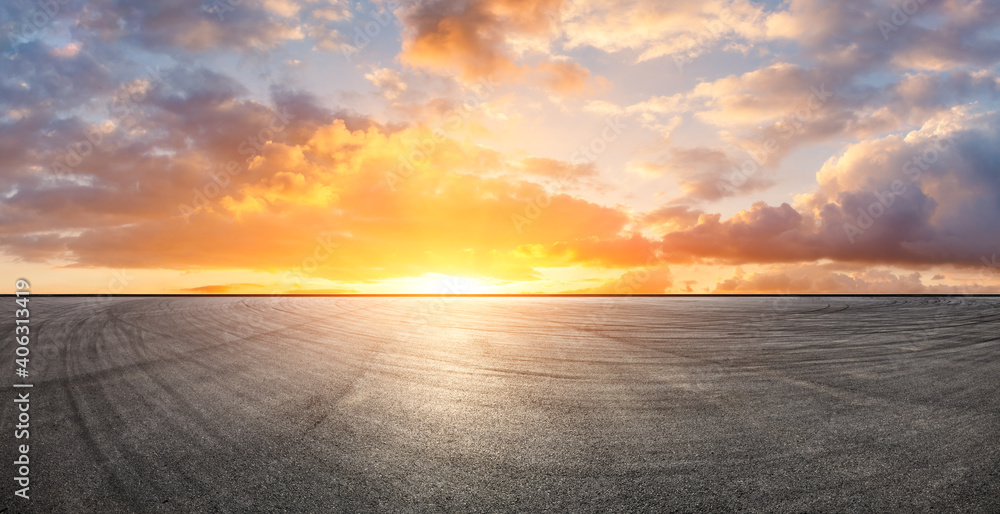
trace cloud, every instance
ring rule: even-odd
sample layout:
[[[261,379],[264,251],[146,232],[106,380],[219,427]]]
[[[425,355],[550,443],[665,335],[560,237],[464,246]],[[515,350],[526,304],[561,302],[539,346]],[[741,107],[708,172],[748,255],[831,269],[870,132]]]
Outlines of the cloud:
[[[546,13],[558,7],[560,2],[549,0],[528,1],[517,8],[505,1],[464,0],[457,2],[419,2],[406,11],[403,18],[407,28],[401,58],[406,64],[440,70],[458,69],[466,80],[472,81],[489,75],[508,76],[516,74],[519,70],[507,39],[513,33],[544,35],[550,29],[546,21],[552,17]]]
[[[619,106],[611,102],[600,100],[590,100],[584,106],[584,110],[605,116],[612,116],[628,114],[640,120],[643,126],[660,134],[663,138],[664,142],[668,142],[672,134],[682,123],[683,119],[680,114],[691,110],[685,103],[685,97],[681,93],[669,96],[658,96],[624,107]]]
[[[783,287],[867,291],[927,288],[912,271],[947,269],[946,285],[1000,251],[997,113],[1000,6],[987,2],[925,2],[904,16],[890,3],[871,1],[761,3],[739,0],[656,2],[649,0],[489,0],[377,2],[375,19],[354,20],[361,3],[269,0],[216,10],[201,0],[168,3],[99,0],[67,3],[33,35],[18,38],[19,24],[40,4],[9,2],[0,7],[0,27],[15,35],[0,42],[0,162],[0,246],[9,258],[74,267],[281,270],[318,258],[308,278],[365,282],[435,273],[528,281],[546,277],[545,268],[569,267],[582,274],[613,267],[631,282],[651,257],[673,263],[790,265],[728,280],[719,290]],[[653,133],[628,138],[600,156],[600,166],[561,160],[577,135],[579,111],[628,121]],[[353,64],[317,50],[341,50],[366,22],[377,23],[388,33]],[[815,174],[816,184],[780,206],[740,200],[771,188],[776,178],[796,177],[792,187]],[[664,194],[628,179],[629,171],[675,180],[683,194],[650,208]],[[503,93],[468,105],[474,82],[496,83]],[[799,168],[805,146],[828,158],[820,168]],[[827,261],[859,268],[816,271],[794,268]],[[723,52],[725,62],[690,65],[702,55]],[[380,119],[363,112],[373,106],[388,107]],[[206,292],[255,284],[204,285]],[[703,211],[706,202],[717,202],[722,214]],[[651,288],[671,283],[668,271]],[[627,80],[610,86],[609,72]],[[533,131],[558,134],[543,141]]]
[[[422,125],[389,129],[362,117],[322,109],[310,95],[282,88],[273,88],[271,107],[242,98],[247,92],[233,80],[208,70],[177,68],[163,71],[162,83],[146,92],[130,127],[116,126],[95,151],[102,157],[85,160],[61,174],[31,172],[34,162],[22,150],[8,145],[10,167],[0,184],[9,195],[0,207],[0,243],[8,254],[32,261],[61,260],[73,266],[187,269],[246,269],[272,271],[292,266],[321,247],[329,255],[315,275],[334,280],[373,280],[437,273],[529,280],[537,279],[539,267],[568,266],[633,268],[645,266],[650,256],[661,255],[669,262],[770,263],[812,262],[823,259],[873,264],[978,266],[982,257],[997,253],[1000,184],[990,165],[998,160],[997,114],[955,109],[916,130],[850,145],[817,173],[818,188],[792,205],[769,206],[759,202],[727,219],[682,205],[662,206],[635,219],[621,209],[603,206],[563,193],[552,193],[537,182],[568,177],[569,183],[594,180],[595,168],[546,158],[511,158],[486,147],[445,137]],[[25,139],[25,145],[61,158],[56,150],[80,138],[87,125],[71,118],[33,129],[54,132],[54,138]],[[230,159],[240,164],[209,202],[197,207],[185,220],[178,206],[191,203]],[[694,170],[723,160],[719,154],[704,149],[676,155]],[[882,208],[852,241],[847,225],[862,226],[857,216],[882,201]],[[546,205],[521,232],[510,218],[537,204]],[[630,231],[636,224],[664,236],[657,241]],[[278,131],[267,129],[280,116],[292,120]],[[260,147],[249,155],[239,150],[249,141]],[[22,121],[1,128],[12,134]]]
[[[9,196],[0,207],[0,244],[7,254],[31,261],[59,261],[69,266],[144,269],[235,269],[273,271],[297,267],[305,257],[321,254],[324,260],[310,275],[340,281],[367,281],[435,273],[519,280],[536,280],[538,266],[553,262],[599,266],[631,265],[648,241],[621,233],[630,220],[628,214],[568,195],[551,193],[528,178],[568,177],[575,182],[594,180],[594,167],[541,158],[513,159],[473,143],[450,139],[421,124],[391,129],[368,120],[322,109],[310,95],[282,88],[273,88],[270,106],[244,98],[246,91],[230,78],[202,69],[165,69],[162,83],[148,92],[133,113],[135,122],[106,133],[95,155],[57,175],[31,172],[29,160],[2,177]],[[537,200],[548,207],[520,232],[510,219]],[[84,127],[80,120],[62,139],[71,142]],[[522,250],[527,244],[548,249],[538,256]]]
[[[991,33],[1000,17],[1000,7],[990,2],[968,2],[954,1],[913,3],[915,11],[908,14],[893,3],[864,0],[853,0],[841,2],[815,2],[808,0],[792,0],[786,9],[769,15],[766,23],[769,38],[795,40],[813,58],[831,68],[854,75],[860,70],[868,70],[887,65],[897,69],[921,70],[925,69],[944,70],[969,65],[987,67],[997,62],[999,44]]]
[[[1000,18],[1000,7],[984,2],[948,2],[910,3],[918,9],[908,15],[890,3],[859,0],[840,2],[821,2],[794,0],[756,18],[764,21],[766,35],[757,34],[756,41],[795,42],[798,52],[775,59],[749,71],[701,82],[685,96],[679,106],[697,119],[717,127],[720,138],[755,155],[765,165],[778,165],[784,157],[804,145],[876,137],[918,127],[954,106],[997,98],[998,79],[993,68],[1000,57],[1000,43],[991,32]],[[893,28],[885,38],[880,29],[886,22]]]
[[[94,98],[112,90],[120,82],[101,61],[102,55],[95,55],[87,51],[64,52],[39,40],[35,40],[18,45],[15,55],[1,57],[7,79],[0,82],[0,106],[21,111],[21,117],[38,121],[55,116],[57,112],[79,108],[88,105]]]
[[[590,71],[577,63],[563,60],[556,60],[541,63],[538,68],[542,76],[542,82],[548,90],[561,95],[573,95],[593,91],[600,88],[594,81]],[[606,86],[606,81],[600,83]]]
[[[716,283],[713,293],[772,294],[988,294],[1000,291],[1000,287],[979,284],[967,285],[934,285],[924,284],[920,272],[900,273],[877,268],[846,272],[831,270],[826,266],[801,265],[750,273],[737,269],[731,277]],[[931,280],[939,280],[939,274]]]
[[[567,51],[587,46],[611,53],[627,49],[639,52],[638,61],[650,60],[666,55],[678,55],[678,63],[692,58],[727,40],[726,48],[746,50],[748,44],[761,40],[766,33],[761,10],[750,2],[741,0],[687,1],[666,3],[643,0],[627,2],[543,0],[520,1],[504,0],[465,0],[460,2],[419,2],[404,11],[403,21],[408,26],[403,55],[404,63],[435,69],[458,69],[468,81],[487,75],[513,76],[523,71],[522,57],[532,49],[537,55],[550,55],[552,44],[564,39],[562,45]],[[588,73],[578,65],[560,65],[558,60],[543,61],[539,69],[550,74],[548,84],[557,90],[578,89]]]
[[[282,284],[236,283],[230,283],[228,284],[219,284],[179,289],[178,291],[182,293],[201,294],[260,294],[264,293],[283,294],[355,294],[359,292],[353,289],[337,288],[303,288],[297,287],[289,289],[282,289]]]
[[[684,230],[697,224],[699,219],[703,212],[685,205],[665,205],[646,213],[640,217],[642,225],[646,227],[675,230]]]
[[[208,294],[225,294],[229,293],[233,294],[240,293],[246,294],[249,291],[261,291],[265,286],[261,284],[251,283],[232,283],[230,284],[225,284],[209,285],[180,289],[180,291],[185,293]]]
[[[95,0],[87,3],[76,20],[76,30],[93,33],[93,38],[106,42],[122,42],[153,51],[170,52],[173,48],[194,51],[217,50],[223,48],[243,51],[253,49],[269,49],[285,41],[303,39],[304,35],[294,17],[298,12],[298,3],[284,0],[271,0],[263,3],[243,2],[233,7],[223,2],[205,4],[202,0],[182,0],[166,3],[153,3],[136,0]]]
[[[389,100],[395,100],[407,89],[407,85],[403,80],[399,72],[389,68],[373,68],[371,72],[365,74],[365,78],[381,91],[384,97]]]
[[[672,55],[680,68],[685,62],[726,42],[737,48],[739,44],[751,44],[765,36],[762,11],[751,2],[726,0],[658,2],[650,0],[635,0],[624,2],[606,0],[574,2],[564,14],[564,29],[568,48],[589,46],[611,53],[629,50],[639,53],[635,60],[640,62]]]
[[[615,294],[619,295],[642,294],[662,294],[672,287],[674,282],[673,276],[669,268],[664,266],[659,266],[652,268],[643,268],[625,272],[618,279],[607,281],[598,286],[568,291],[564,291],[565,294]]]
[[[974,100],[997,98],[1000,88],[997,76],[991,72],[959,70],[945,73],[916,73],[904,75],[883,87],[874,87],[853,83],[855,77],[837,72],[831,68],[805,68],[791,63],[777,63],[753,71],[698,84],[681,104],[693,111],[696,118],[720,128],[730,140],[765,164],[776,164],[792,151],[806,144],[829,141],[836,138],[870,138],[905,129],[918,127],[955,106]]]
[[[831,259],[836,261],[908,265],[945,264],[976,266],[984,256],[995,253],[1000,230],[992,221],[1000,217],[1000,181],[987,163],[996,162],[999,139],[996,113],[971,114],[959,109],[904,136],[892,136],[851,145],[840,157],[829,160],[817,175],[819,186],[813,194],[800,197],[798,210],[787,204],[775,207],[759,202],[724,221],[717,215],[701,215],[698,225],[664,235],[663,249],[673,259],[680,261],[694,258],[733,263],[760,262],[798,262]]]
[[[564,0],[463,0],[458,2],[419,2],[401,11],[405,26],[403,48],[400,58],[404,64],[443,73],[458,72],[463,81],[469,84],[488,77],[497,80],[532,80],[542,85],[549,91],[562,96],[583,94],[607,87],[607,80],[593,75],[587,68],[562,56],[553,55],[549,44],[559,36],[559,14],[565,5]]]
[[[549,267],[559,266],[580,265],[599,267],[607,267],[628,268],[646,266],[655,255],[656,244],[636,232],[626,236],[619,234],[600,236],[579,237],[572,240],[561,241],[547,245],[541,244],[524,245],[518,248],[520,253],[538,258]]]
[[[756,163],[745,175],[743,163],[738,164],[734,159],[722,151],[709,148],[698,147],[687,149],[671,148],[666,156],[654,163],[650,162],[640,163],[639,168],[646,175],[665,175],[676,179],[685,195],[677,201],[715,201],[725,197],[765,190],[774,185],[774,181],[763,171],[758,172]]]
[[[336,288],[316,288],[314,289],[292,289],[284,291],[285,294],[319,295],[334,295],[357,294],[360,292],[354,289]]]
[[[536,177],[554,184],[563,189],[576,188],[587,186],[597,188],[603,185],[597,181],[598,173],[596,166],[592,163],[574,164],[563,161],[549,158],[529,157],[512,164],[509,168],[519,175],[527,177]]]

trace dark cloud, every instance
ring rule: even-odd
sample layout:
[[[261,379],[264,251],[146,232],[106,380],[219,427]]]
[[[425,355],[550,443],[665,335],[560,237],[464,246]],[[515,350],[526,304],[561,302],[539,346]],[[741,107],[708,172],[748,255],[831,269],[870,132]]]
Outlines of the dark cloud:
[[[665,235],[662,247],[672,259],[682,261],[693,257],[732,263],[765,262],[806,262],[829,258],[835,261],[910,265],[933,264],[978,265],[984,255],[995,254],[1000,236],[1000,183],[994,170],[1000,159],[1000,136],[997,132],[997,114],[941,120],[970,126],[950,133],[944,141],[937,139],[938,125],[930,125],[903,138],[895,136],[851,146],[839,160],[830,162],[819,175],[820,187],[799,211],[787,204],[775,207],[760,203],[724,221],[718,216],[702,216],[697,226]]]
[[[48,112],[75,109],[88,104],[94,97],[106,92],[118,83],[107,66],[98,61],[88,52],[81,50],[59,54],[58,50],[37,39],[20,45],[15,54],[0,56],[0,69],[5,80],[0,81],[0,105],[7,108],[41,110]]]
[[[265,8],[265,4],[258,2],[242,2],[230,9],[227,2],[207,2],[203,0],[181,0],[166,2],[149,2],[138,0],[93,0],[86,3],[77,19],[76,31],[87,31],[96,39],[109,43],[126,43],[147,50],[170,53],[175,49],[198,51],[226,49],[243,50],[270,48],[287,39],[301,39],[302,35],[297,28],[297,22]],[[225,7],[220,9],[214,8],[217,4]]]
[[[784,294],[984,294],[995,293],[1000,289],[982,284],[964,285],[932,285],[923,283],[922,276],[920,272],[896,273],[882,269],[873,269],[851,272],[828,270],[821,266],[807,266],[792,266],[780,271],[772,270],[747,274],[739,270],[731,277],[717,283],[713,292],[718,293],[754,294],[759,293]],[[937,280],[944,277],[937,275],[931,280]]]
[[[270,141],[295,144],[304,142],[319,126],[332,120],[334,113],[318,107],[314,97],[288,89],[275,90],[272,107],[246,98],[246,88],[227,76],[201,68],[174,67],[160,71],[157,75],[123,83],[113,90],[105,118],[95,123],[76,117],[39,119],[38,115],[0,126],[0,132],[12,136],[0,139],[0,155],[6,163],[0,182],[9,195],[0,208],[5,223],[2,231],[7,234],[59,230],[77,230],[134,223],[176,215],[179,203],[192,203],[194,194],[213,182],[213,173],[227,179],[226,187],[236,192],[245,183],[259,180],[261,175],[248,167],[248,157],[260,153],[256,147]],[[237,164],[232,173],[218,173],[231,162]]]
[[[565,0],[477,0],[439,1],[414,2],[402,11],[405,28],[401,59],[405,64],[441,72],[458,72],[463,80],[470,83],[485,78],[504,80],[530,78],[554,93],[561,95],[580,94],[606,87],[606,80],[592,75],[590,70],[563,57],[555,58],[547,48],[549,40],[556,37]],[[515,49],[513,42],[520,39],[521,47],[525,40],[535,40],[535,50],[524,56],[523,49]]]
[[[665,227],[683,230],[696,224],[699,218],[704,212],[685,205],[666,205],[644,214],[639,219],[644,226],[657,227]]]

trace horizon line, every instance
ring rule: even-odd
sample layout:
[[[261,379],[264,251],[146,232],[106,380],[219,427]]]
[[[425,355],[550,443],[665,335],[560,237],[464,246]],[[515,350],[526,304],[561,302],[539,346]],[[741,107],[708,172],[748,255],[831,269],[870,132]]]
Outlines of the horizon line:
[[[408,293],[385,293],[381,294],[363,293],[256,293],[249,294],[231,293],[135,293],[113,294],[85,293],[35,293],[28,297],[204,297],[382,297],[516,297],[1000,297],[1000,293],[845,293],[501,293],[459,294]],[[5,293],[0,296],[7,297],[18,297],[13,293]]]

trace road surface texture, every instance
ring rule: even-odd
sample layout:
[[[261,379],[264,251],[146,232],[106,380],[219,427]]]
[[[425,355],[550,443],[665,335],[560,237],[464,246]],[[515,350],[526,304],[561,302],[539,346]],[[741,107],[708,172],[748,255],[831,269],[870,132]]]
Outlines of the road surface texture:
[[[31,298],[31,501],[13,497],[15,466],[8,464],[3,506],[9,512],[454,512],[521,511],[624,512],[716,511],[823,512],[1000,511],[1000,298],[881,297],[737,298],[392,298],[189,297],[47,298]],[[2,416],[6,462],[15,459],[13,389],[9,389]],[[14,342],[5,335],[3,356],[14,362]],[[0,324],[5,334],[13,333],[12,314]]]

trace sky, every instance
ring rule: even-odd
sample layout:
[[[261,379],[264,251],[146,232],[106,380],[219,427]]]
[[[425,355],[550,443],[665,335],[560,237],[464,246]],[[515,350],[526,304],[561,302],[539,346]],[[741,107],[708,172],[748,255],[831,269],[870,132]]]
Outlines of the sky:
[[[336,0],[10,0],[0,6],[0,275],[12,293],[16,278],[28,278],[35,293],[615,293],[1000,293],[1000,76],[1000,4],[991,1],[499,0],[349,2]]]

